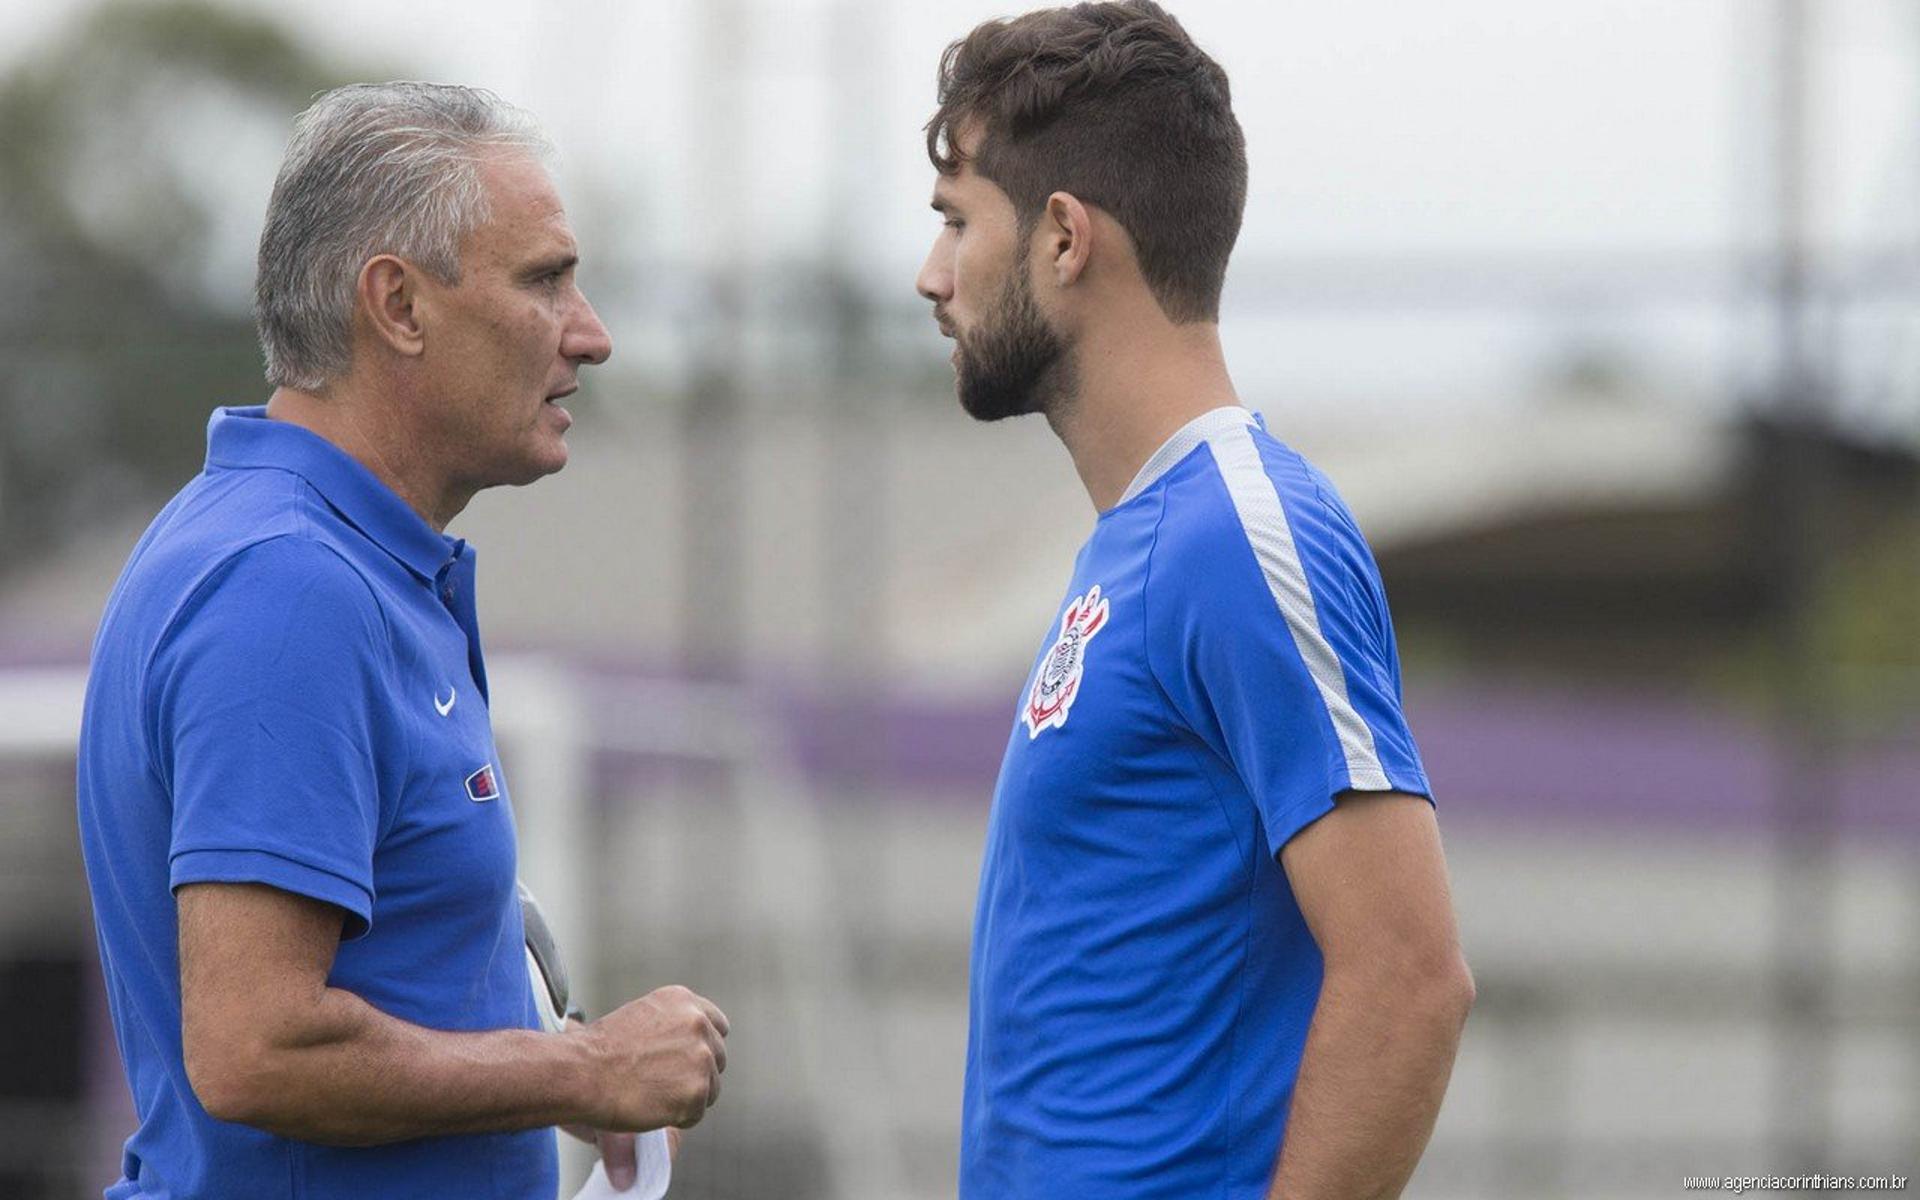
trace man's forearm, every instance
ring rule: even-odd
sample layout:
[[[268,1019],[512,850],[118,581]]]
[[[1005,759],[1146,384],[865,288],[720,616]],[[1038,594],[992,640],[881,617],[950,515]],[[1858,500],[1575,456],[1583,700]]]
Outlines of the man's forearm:
[[[1429,1139],[1450,1074],[1473,988],[1463,966],[1408,978],[1373,972],[1327,973],[1309,1033],[1270,1197],[1274,1200],[1383,1200],[1400,1195]]]
[[[370,1145],[434,1135],[527,1129],[562,1124],[596,1123],[592,1047],[586,1038],[520,1030],[449,1032],[424,1028],[385,1014],[350,992],[328,987],[297,1028],[264,1030],[262,1038],[216,1070],[193,1072],[196,1090],[212,1115],[302,1140],[339,1145]]]

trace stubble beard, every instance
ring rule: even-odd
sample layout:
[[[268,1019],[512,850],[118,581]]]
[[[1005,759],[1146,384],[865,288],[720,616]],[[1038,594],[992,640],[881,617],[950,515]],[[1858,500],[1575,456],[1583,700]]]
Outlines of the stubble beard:
[[[1074,392],[1072,366],[1067,343],[1051,326],[1033,298],[1024,255],[1013,268],[995,306],[996,317],[969,335],[957,335],[956,387],[962,409],[978,421],[989,422],[1035,413],[1045,413],[1053,421],[1072,400]]]

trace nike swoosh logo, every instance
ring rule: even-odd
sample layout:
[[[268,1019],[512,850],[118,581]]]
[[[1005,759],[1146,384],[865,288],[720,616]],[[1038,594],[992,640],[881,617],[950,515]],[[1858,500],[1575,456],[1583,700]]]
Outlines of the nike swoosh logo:
[[[448,697],[442,702],[436,694],[434,698],[434,706],[439,715],[443,717],[447,716],[454,706],[457,694],[454,688],[450,685]]]

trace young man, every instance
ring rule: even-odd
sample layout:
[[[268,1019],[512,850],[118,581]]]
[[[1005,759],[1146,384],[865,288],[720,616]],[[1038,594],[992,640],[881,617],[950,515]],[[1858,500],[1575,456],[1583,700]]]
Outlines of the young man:
[[[481,488],[530,482],[563,467],[577,370],[609,357],[609,335],[574,282],[577,247],[529,119],[484,92],[393,83],[331,91],[301,116],[268,207],[256,299],[272,394],[265,407],[217,410],[210,425],[207,466],[152,523],[115,587],[95,645],[79,750],[78,814],[111,1010],[139,1121],[107,1200],[348,1200],[408,1196],[552,1200],[558,1184],[552,1125],[600,1128],[611,1174],[633,1176],[633,1131],[694,1124],[718,1095],[727,1019],[686,988],[660,989],[571,1034],[539,1033],[516,891],[513,819],[490,728],[488,683],[476,620],[474,550],[442,530]]]
[[[1135,1],[1048,10],[982,25],[946,51],[927,147],[939,173],[932,205],[946,220],[917,281],[953,351],[960,403],[982,421],[1040,412],[1063,441],[1099,515],[1021,697],[989,820],[974,936],[960,1182],[965,1200],[1195,1198],[1345,1200],[1399,1195],[1430,1135],[1471,998],[1427,782],[1401,709],[1398,665],[1385,597],[1367,545],[1329,482],[1239,404],[1217,338],[1218,299],[1245,198],[1245,151],[1223,71],[1154,3]]]

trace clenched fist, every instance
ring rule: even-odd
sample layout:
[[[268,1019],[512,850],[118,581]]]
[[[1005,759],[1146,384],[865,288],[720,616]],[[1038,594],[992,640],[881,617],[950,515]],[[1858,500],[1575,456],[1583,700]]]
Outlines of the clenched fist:
[[[684,987],[670,985],[624,1005],[572,1035],[591,1040],[601,1099],[593,1125],[605,1130],[642,1131],[667,1126],[687,1128],[696,1124],[719,1096],[726,1057],[727,1018],[716,1005]]]

